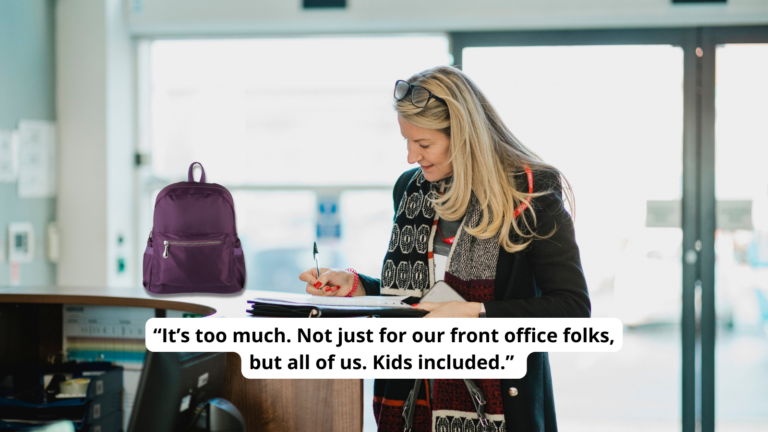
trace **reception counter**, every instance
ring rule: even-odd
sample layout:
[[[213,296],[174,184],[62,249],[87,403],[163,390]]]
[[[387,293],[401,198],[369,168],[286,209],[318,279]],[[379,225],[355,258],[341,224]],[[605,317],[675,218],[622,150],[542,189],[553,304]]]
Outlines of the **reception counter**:
[[[0,289],[0,368],[26,362],[44,362],[62,351],[62,305],[70,304],[144,308],[155,309],[155,317],[165,317],[168,310],[182,311],[211,318],[248,317],[246,301],[255,297],[255,290],[229,295],[192,294],[188,295],[151,295],[141,288],[9,287]],[[244,415],[249,431],[362,431],[363,411],[363,397],[362,380],[249,380],[242,377],[239,354],[229,352],[223,397],[233,403]]]

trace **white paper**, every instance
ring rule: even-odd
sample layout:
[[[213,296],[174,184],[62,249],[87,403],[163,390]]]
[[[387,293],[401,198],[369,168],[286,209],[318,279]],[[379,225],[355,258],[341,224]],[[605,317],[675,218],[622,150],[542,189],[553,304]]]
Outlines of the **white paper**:
[[[55,153],[56,133],[55,122],[23,120],[19,122],[18,143],[19,162],[18,169],[18,193],[20,198],[44,198],[56,196],[56,158]]]
[[[401,302],[409,296],[370,296],[348,297],[336,297],[314,296],[307,295],[299,298],[291,297],[281,298],[277,296],[273,297],[258,297],[254,300],[264,302],[289,304],[338,306],[355,308],[363,306],[368,307],[410,308],[411,306]]]
[[[15,141],[13,132],[8,130],[0,130],[0,182],[15,182],[17,178],[17,157]]]
[[[141,371],[128,370],[124,370],[123,375],[123,396],[122,400],[123,404],[123,430],[128,430],[128,425],[137,393],[141,375]]]

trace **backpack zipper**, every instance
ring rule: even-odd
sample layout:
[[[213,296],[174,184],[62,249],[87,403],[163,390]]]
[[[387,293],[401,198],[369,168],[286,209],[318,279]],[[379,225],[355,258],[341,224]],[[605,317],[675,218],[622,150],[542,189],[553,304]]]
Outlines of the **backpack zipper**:
[[[163,258],[168,258],[169,245],[183,246],[185,247],[204,246],[222,244],[222,240],[202,241],[172,241],[164,240],[164,249]]]
[[[208,184],[203,184],[191,186],[185,184],[181,184],[177,185],[173,184],[175,185],[170,185],[165,187],[164,189],[167,189],[181,187],[192,187],[211,188],[225,191],[226,192],[231,196],[231,194],[228,189],[220,185],[216,186]]]

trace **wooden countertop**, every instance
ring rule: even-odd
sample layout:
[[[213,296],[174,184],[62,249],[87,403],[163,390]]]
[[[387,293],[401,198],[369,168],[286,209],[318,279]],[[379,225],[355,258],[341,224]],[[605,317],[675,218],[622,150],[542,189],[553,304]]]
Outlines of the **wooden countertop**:
[[[363,380],[327,380],[323,379],[307,380],[246,380],[241,373],[241,360],[238,354],[229,352],[222,396],[238,407],[245,418],[248,432],[282,432],[287,430],[302,432],[333,430],[337,431],[360,431],[363,427]],[[139,307],[183,311],[213,317],[248,317],[249,299],[274,295],[285,297],[284,293],[255,290],[228,295],[197,294],[157,295],[150,294],[142,288],[47,287],[0,287],[0,304],[76,304]],[[47,334],[47,339],[59,342],[53,352],[61,351],[61,326],[56,333]],[[27,316],[25,331],[38,325],[39,315]],[[29,348],[28,340],[15,340],[23,347]],[[45,332],[50,333],[53,326],[41,325]],[[288,297],[304,297],[308,294],[292,294]],[[32,358],[41,350],[34,346]],[[4,347],[0,341],[0,361]],[[58,320],[59,326],[62,318],[60,314]],[[37,331],[32,336],[38,337]]]
[[[269,292],[244,290],[236,294],[180,294],[160,295],[150,294],[143,288],[109,288],[42,286],[40,287],[0,287],[0,303],[74,304],[139,307],[161,309],[176,310],[213,317],[246,317],[250,316],[246,311],[248,307],[247,300]]]

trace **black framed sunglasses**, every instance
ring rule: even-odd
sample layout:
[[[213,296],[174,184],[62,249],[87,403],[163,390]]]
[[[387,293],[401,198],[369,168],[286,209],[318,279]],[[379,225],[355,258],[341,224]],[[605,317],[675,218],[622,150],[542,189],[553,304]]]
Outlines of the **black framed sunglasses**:
[[[412,104],[418,108],[424,108],[428,103],[431,98],[445,102],[442,99],[436,96],[431,92],[423,87],[415,85],[403,80],[397,80],[394,91],[394,98],[398,101],[404,100],[410,92]]]

